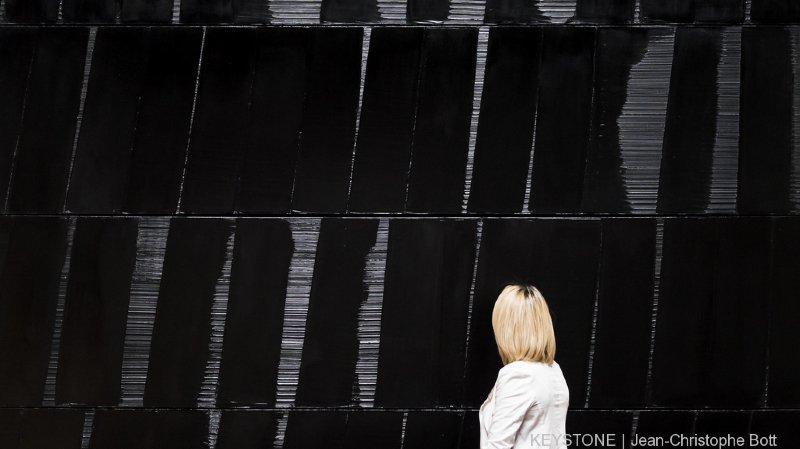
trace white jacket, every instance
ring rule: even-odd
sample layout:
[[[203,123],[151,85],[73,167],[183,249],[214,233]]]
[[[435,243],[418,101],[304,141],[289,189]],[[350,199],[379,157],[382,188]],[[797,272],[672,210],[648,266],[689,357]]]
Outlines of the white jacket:
[[[569,401],[569,391],[560,366],[555,361],[549,366],[544,362],[516,361],[508,364],[499,370],[498,376],[494,387],[480,408],[479,414],[480,428],[480,449],[506,449],[537,448],[566,449],[565,423]]]

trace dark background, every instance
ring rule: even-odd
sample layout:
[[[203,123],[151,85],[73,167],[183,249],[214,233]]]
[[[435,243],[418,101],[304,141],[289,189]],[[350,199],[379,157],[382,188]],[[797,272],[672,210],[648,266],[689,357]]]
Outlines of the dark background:
[[[501,368],[489,323],[493,302],[505,282],[532,282],[542,290],[554,316],[559,361],[571,389],[567,432],[654,435],[776,433],[782,449],[800,446],[800,140],[800,27],[800,3],[793,0],[457,0],[61,0],[3,0],[0,12],[0,444],[3,449],[154,448],[478,448],[477,412]]]

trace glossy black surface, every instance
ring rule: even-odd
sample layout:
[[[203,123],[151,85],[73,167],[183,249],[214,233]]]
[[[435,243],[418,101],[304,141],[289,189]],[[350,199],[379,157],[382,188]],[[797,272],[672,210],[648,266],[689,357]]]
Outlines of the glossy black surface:
[[[636,430],[636,436],[645,438],[656,437],[661,437],[667,440],[674,434],[678,434],[691,435],[695,420],[695,413],[690,411],[658,410],[640,412],[639,415]]]
[[[765,23],[781,23],[794,22],[800,19],[800,4],[792,0],[752,0],[752,20],[756,22]]]
[[[447,19],[451,10],[450,0],[407,0],[407,20],[410,22],[433,23],[440,23]]]
[[[199,28],[165,28],[153,27],[146,30],[147,51],[147,66],[142,82],[130,158],[129,176],[124,211],[131,213],[173,214],[177,210],[186,154],[198,66],[203,33]]]
[[[199,410],[149,410],[101,409],[96,412],[93,424],[92,437],[89,443],[89,449],[154,449],[166,447],[182,449],[197,449],[207,447],[208,425],[209,418],[207,412]]]
[[[664,245],[653,368],[653,401],[654,405],[693,406],[704,404],[725,407],[755,407],[761,404],[765,373],[768,297],[763,294],[769,287],[770,248],[770,229],[767,220],[742,218],[735,220],[713,219],[665,220]]]
[[[172,407],[193,407],[196,403],[203,379],[209,351],[208,344],[211,328],[211,310],[217,280],[220,276],[225,258],[227,241],[233,230],[230,222],[220,219],[200,219],[176,218],[171,221],[154,325],[147,378],[144,395],[144,406],[149,407],[157,406]]]
[[[373,31],[370,42],[370,56],[367,61],[366,76],[357,143],[355,153],[351,189],[348,209],[355,212],[398,212],[404,209],[409,166],[416,111],[421,49],[424,35],[423,30],[416,28],[378,28]]]
[[[482,213],[514,213],[522,210],[527,175],[532,145],[538,86],[537,76],[539,70],[542,33],[540,29],[516,27],[503,28],[497,27],[490,31],[479,122],[477,130],[473,177],[471,182],[468,211]]]
[[[750,432],[764,436],[775,435],[778,443],[788,446],[795,446],[800,443],[800,428],[798,428],[797,423],[800,418],[800,412],[796,411],[777,411],[756,411],[752,413]]]
[[[20,27],[22,28],[8,28],[0,30],[0,91],[4,92],[4,101],[0,102],[0,196],[5,201],[12,169],[16,144],[22,123],[23,108],[25,103],[25,89],[19,87],[27,84],[30,69],[37,41],[38,32],[35,28]]]
[[[134,268],[137,243],[137,219],[120,219],[82,218],[77,220],[73,238],[69,277],[66,293],[64,318],[59,355],[58,374],[56,385],[56,402],[98,405],[117,405],[120,398],[121,368],[132,273]]]
[[[717,93],[717,66],[719,62],[722,38],[720,28],[687,28],[678,29],[675,40],[675,47],[663,145],[657,209],[659,213],[667,214],[684,213],[703,213],[708,205],[711,186],[713,156],[717,123],[717,107],[719,100]]]
[[[321,22],[378,22],[380,18],[379,10],[377,0],[321,0],[320,15]]]
[[[463,386],[465,352],[464,348],[468,301],[474,263],[475,223],[470,221],[406,220],[392,220],[389,227],[389,242],[381,325],[381,343],[378,364],[378,381],[375,397],[376,404],[387,407],[458,406],[461,402]]]
[[[597,53],[595,57],[595,81],[593,121],[584,182],[583,212],[628,213],[632,210],[626,196],[620,136],[619,118],[622,113],[627,94],[626,88],[632,66],[640,62],[646,51],[651,31],[646,29],[628,28],[604,28],[597,31]]]
[[[454,449],[458,447],[461,424],[463,413],[455,412],[445,412],[418,411],[409,413],[406,425],[406,432],[403,445],[403,449],[423,449],[433,447],[444,449]]]
[[[7,211],[17,213],[60,213],[63,207],[73,149],[73,142],[79,105],[84,68],[84,61],[89,31],[85,28],[40,28],[36,53],[28,79],[28,90],[22,128],[17,145],[16,167],[10,187]],[[53,77],[52,73],[59,73],[58,77]]]
[[[743,0],[642,0],[641,8],[643,19],[652,22],[713,22],[740,23],[744,20],[745,5]]]
[[[16,22],[56,22],[58,15],[59,4],[50,0],[7,0],[5,3],[5,17]]]
[[[0,281],[0,358],[5,361],[0,365],[0,404],[8,406],[40,406],[42,403],[60,284],[61,273],[66,253],[68,223],[66,219],[54,219],[27,217],[11,221],[3,230],[7,243]]]
[[[357,389],[353,386],[357,381],[355,370],[359,349],[358,330],[358,312],[368,293],[363,283],[367,254],[375,243],[378,220],[322,219],[310,296],[296,401],[300,405],[348,405]]]
[[[359,98],[361,56],[363,32],[361,28],[321,28],[312,30],[309,70],[297,167],[295,173],[292,209],[307,212],[343,212],[346,208],[355,133],[356,116]]]
[[[294,250],[294,245],[289,224],[282,220],[237,220],[224,341],[220,374],[218,403],[229,405],[274,404],[284,311],[284,299],[286,294],[290,261]]]
[[[655,240],[656,222],[652,219],[623,220],[610,218],[602,220],[602,254],[600,264],[597,318],[589,404],[593,407],[634,407],[643,405],[649,356],[651,306],[654,289],[656,244]],[[625,351],[618,351],[619,347],[626,347]]]
[[[549,22],[549,19],[539,7],[538,2],[519,0],[486,0],[485,17],[485,22],[492,24],[528,24]]]
[[[61,5],[62,16],[65,22],[84,22],[103,23],[114,22],[119,11],[120,1],[116,0],[62,0]]]
[[[635,0],[581,0],[576,3],[576,18],[581,21],[603,23],[629,23],[633,21],[635,12]]]
[[[789,195],[792,166],[797,163],[792,161],[793,135],[792,114],[794,109],[793,100],[793,86],[792,37],[787,29],[775,27],[743,28],[742,36],[741,139],[739,157],[738,193],[737,212],[743,214],[785,213],[791,210]]]
[[[82,429],[84,421],[84,413],[77,409],[35,409],[33,410],[22,410],[18,441],[16,446],[12,444],[9,448],[26,449],[81,449],[82,437]]]
[[[469,141],[470,122],[473,104],[472,100],[475,76],[477,31],[472,28],[425,29],[420,78],[405,210],[414,213],[455,213],[461,211],[463,201],[465,173]]]
[[[172,16],[174,0],[123,0],[120,15],[122,21],[130,23],[145,22],[155,22],[159,23],[170,22]]]
[[[529,210],[535,213],[579,212],[581,206],[591,120],[596,30],[588,28],[548,28],[543,30],[543,37],[536,123],[535,142],[533,154]]]
[[[216,447],[220,449],[258,449],[272,446],[277,432],[279,413],[271,411],[239,411],[229,410],[222,413],[221,418],[218,438]]]

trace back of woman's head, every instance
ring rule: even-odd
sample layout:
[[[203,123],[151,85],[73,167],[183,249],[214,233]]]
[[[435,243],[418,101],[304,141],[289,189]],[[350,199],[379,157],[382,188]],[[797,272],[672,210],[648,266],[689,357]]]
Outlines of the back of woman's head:
[[[492,315],[492,324],[499,353],[504,365],[519,360],[538,361],[550,364],[554,361],[556,346],[553,325],[548,306],[541,292],[534,285],[516,284],[510,284],[505,287],[496,300]]]

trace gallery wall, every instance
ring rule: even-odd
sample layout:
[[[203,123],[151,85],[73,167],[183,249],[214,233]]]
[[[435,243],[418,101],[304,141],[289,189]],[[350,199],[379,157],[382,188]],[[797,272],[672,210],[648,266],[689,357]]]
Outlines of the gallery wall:
[[[800,327],[800,5],[791,0],[714,1],[508,0],[136,0],[3,0],[0,8],[0,449],[233,448],[478,448],[478,411],[501,367],[489,320],[496,295],[509,282],[532,282],[543,292],[554,318],[558,360],[571,390],[567,432],[625,435],[777,435],[780,448],[800,445]]]

